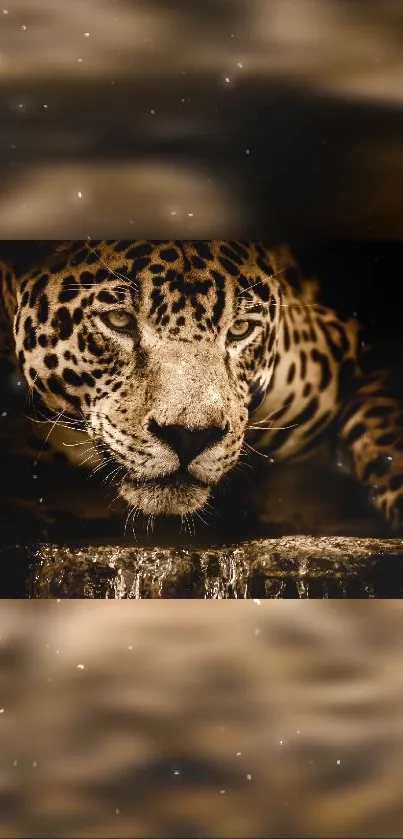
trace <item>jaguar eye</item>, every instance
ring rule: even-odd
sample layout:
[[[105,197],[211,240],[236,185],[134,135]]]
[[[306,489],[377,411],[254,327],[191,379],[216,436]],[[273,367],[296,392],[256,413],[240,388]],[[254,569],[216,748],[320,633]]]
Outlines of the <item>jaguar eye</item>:
[[[244,320],[239,320],[234,322],[230,329],[228,330],[227,337],[229,341],[234,342],[243,340],[249,337],[255,330],[257,326],[256,322],[252,321]]]
[[[104,313],[100,316],[106,326],[115,331],[122,332],[133,332],[136,328],[136,323],[135,319],[131,313],[125,310],[119,310],[115,309]]]

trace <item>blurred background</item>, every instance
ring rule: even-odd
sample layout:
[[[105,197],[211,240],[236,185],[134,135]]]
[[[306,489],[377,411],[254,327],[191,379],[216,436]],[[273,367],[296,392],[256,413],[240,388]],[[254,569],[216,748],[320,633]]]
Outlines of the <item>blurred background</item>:
[[[0,229],[2,238],[44,238],[123,237],[182,238],[259,237],[281,239],[333,238],[401,240],[403,231],[403,4],[398,0],[236,0],[134,0],[4,0],[0,13]]]
[[[0,772],[0,837],[127,837],[133,838],[223,837],[402,837],[403,734],[402,605],[396,602],[253,601],[233,602],[136,602],[7,602],[0,611],[0,711],[1,741]]]

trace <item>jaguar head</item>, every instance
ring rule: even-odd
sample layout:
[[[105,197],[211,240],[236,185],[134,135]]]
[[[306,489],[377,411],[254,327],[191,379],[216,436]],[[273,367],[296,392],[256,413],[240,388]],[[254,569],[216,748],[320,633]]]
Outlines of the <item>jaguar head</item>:
[[[121,496],[131,506],[149,515],[185,515],[203,508],[216,484],[234,467],[240,457],[252,402],[263,395],[273,375],[280,315],[281,287],[259,245],[234,242],[164,242],[138,241],[77,244],[49,271],[35,272],[19,281],[14,320],[15,337],[18,356],[29,386],[38,392],[48,409],[81,425],[92,441],[98,460],[110,465]]]

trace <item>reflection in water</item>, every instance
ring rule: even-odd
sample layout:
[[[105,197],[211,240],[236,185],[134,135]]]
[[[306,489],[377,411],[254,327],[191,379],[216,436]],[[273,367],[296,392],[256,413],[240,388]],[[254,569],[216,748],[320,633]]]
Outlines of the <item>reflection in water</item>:
[[[401,836],[403,820],[402,789],[402,708],[403,676],[401,661],[403,611],[400,602],[326,603],[261,602],[227,603],[142,603],[72,603],[4,603],[0,614],[1,770],[0,836],[14,837],[111,837],[242,837]]]
[[[3,136],[0,146],[0,221],[4,237],[77,238],[103,236],[105,217],[114,225],[108,236],[147,237],[150,222],[154,238],[250,236],[250,231],[278,239],[297,234],[400,238],[400,212],[396,212],[402,191],[403,6],[398,0],[343,2],[339,0],[260,0],[192,3],[182,0],[74,0],[67,4],[46,0],[13,0],[0,11],[0,112]],[[396,157],[393,167],[388,163],[391,148]]]

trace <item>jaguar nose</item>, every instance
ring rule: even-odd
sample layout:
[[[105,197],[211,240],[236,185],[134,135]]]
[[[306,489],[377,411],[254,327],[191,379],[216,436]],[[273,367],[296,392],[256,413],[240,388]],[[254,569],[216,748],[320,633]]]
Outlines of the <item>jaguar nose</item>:
[[[223,428],[214,425],[199,429],[193,430],[185,426],[177,425],[161,425],[155,419],[151,419],[149,423],[149,429],[153,435],[162,442],[170,446],[175,452],[179,458],[181,467],[186,467],[200,454],[205,450],[210,448],[222,440],[228,432],[228,427]]]

